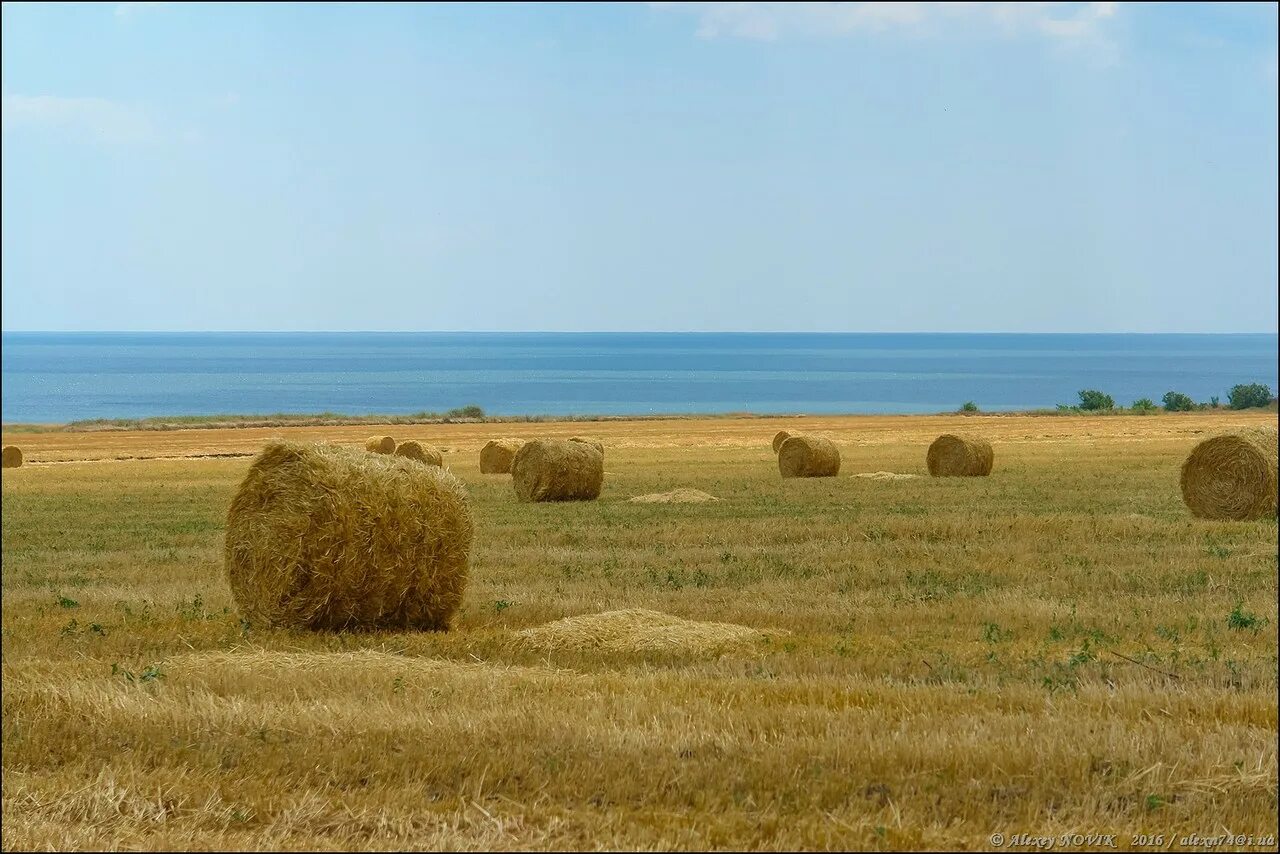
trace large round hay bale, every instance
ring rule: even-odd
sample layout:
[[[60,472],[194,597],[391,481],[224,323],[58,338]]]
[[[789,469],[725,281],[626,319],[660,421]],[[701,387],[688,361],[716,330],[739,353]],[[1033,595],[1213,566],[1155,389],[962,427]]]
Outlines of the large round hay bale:
[[[1181,488],[1184,501],[1196,517],[1217,520],[1248,520],[1272,517],[1277,514],[1277,428],[1264,427],[1243,429],[1212,437],[1197,444],[1186,459],[1181,470]]]
[[[779,431],[774,437],[772,441],[772,448],[774,453],[778,452],[781,446],[791,434],[786,431]]]
[[[4,446],[2,452],[0,452],[0,467],[6,468],[15,467],[20,467],[23,463],[23,455],[20,447],[9,445],[11,446]]]
[[[791,435],[780,444],[778,452],[778,467],[783,478],[806,477],[829,477],[837,475],[840,467],[840,454],[835,444],[826,438],[809,435]]]
[[[396,456],[406,457],[429,465],[438,466],[443,466],[443,457],[441,451],[429,444],[424,444],[411,440],[397,444],[394,452]]]
[[[487,474],[510,474],[512,462],[516,453],[525,442],[519,439],[495,439],[488,442],[482,449],[480,453],[480,472]]]
[[[593,447],[603,456],[604,450],[604,445],[598,440],[588,438],[575,436],[570,438],[569,441],[586,444]]]
[[[936,477],[947,476],[986,476],[990,474],[993,464],[993,452],[991,444],[984,438],[970,434],[961,435],[953,434],[944,434],[936,439],[929,447],[926,460],[929,474]]]
[[[390,456],[379,456],[337,446],[271,442],[258,454],[233,500],[228,513],[224,557],[230,587],[242,616],[251,623],[317,629],[380,628],[446,629],[461,600],[466,585],[473,526],[467,495],[461,482],[445,470]]]
[[[393,454],[396,448],[396,443],[393,437],[387,436],[375,436],[369,438],[365,444],[366,450],[373,453],[384,454]]]
[[[570,440],[545,439],[526,442],[515,454],[511,469],[515,492],[520,501],[534,501],[594,500],[600,495],[603,479],[603,454],[591,444]]]

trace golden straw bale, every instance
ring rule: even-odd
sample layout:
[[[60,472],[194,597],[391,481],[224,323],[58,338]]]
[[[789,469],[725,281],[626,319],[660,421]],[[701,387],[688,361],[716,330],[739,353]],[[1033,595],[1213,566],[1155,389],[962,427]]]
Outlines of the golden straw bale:
[[[986,476],[990,474],[993,464],[993,452],[991,444],[984,438],[971,434],[944,434],[936,439],[929,447],[926,460],[929,473],[933,476]]]
[[[708,653],[759,641],[765,637],[763,633],[742,625],[687,620],[663,613],[644,609],[628,609],[570,617],[520,631],[517,636],[523,645],[546,651],[604,652],[617,653]],[[772,632],[783,636],[787,632]]]
[[[22,451],[19,447],[10,445],[11,446],[4,446],[2,452],[0,452],[0,467],[6,468],[22,466],[24,460]]]
[[[603,455],[594,445],[572,440],[544,439],[526,442],[515,455],[511,470],[515,492],[520,501],[534,501],[593,500],[599,496],[603,480]]]
[[[778,454],[778,465],[782,478],[809,477],[829,477],[837,475],[840,467],[840,453],[835,444],[826,438],[810,435],[792,434],[780,444]]]
[[[480,452],[480,473],[510,474],[513,458],[525,441],[520,439],[505,438],[501,439],[489,440]]]
[[[381,454],[393,454],[396,448],[396,443],[393,437],[387,436],[378,437],[376,436],[368,439],[365,444],[365,449],[370,452]]]
[[[1277,512],[1277,428],[1261,427],[1237,430],[1209,438],[1197,444],[1183,463],[1180,482],[1184,502],[1196,517],[1216,520],[1252,520],[1274,517]]]
[[[598,440],[576,436],[574,437],[570,437],[569,441],[583,443],[592,446],[603,455],[604,451],[604,445]]]
[[[772,441],[772,448],[774,453],[778,452],[781,446],[791,434],[786,431],[779,431],[774,437]]]
[[[343,447],[274,441],[268,444],[253,462],[228,511],[224,557],[231,592],[244,619],[256,624],[317,629],[383,628],[447,629],[465,590],[474,524],[463,484],[446,470],[391,456],[373,455]]]
[[[432,445],[410,440],[397,444],[394,455],[405,457],[433,466],[443,466],[443,454]]]

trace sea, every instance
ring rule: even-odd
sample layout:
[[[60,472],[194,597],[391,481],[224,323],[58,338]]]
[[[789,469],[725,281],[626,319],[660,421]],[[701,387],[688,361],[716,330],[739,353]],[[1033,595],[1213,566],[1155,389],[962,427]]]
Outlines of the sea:
[[[1278,354],[1276,334],[452,333],[123,333],[5,332],[0,335],[0,420],[7,424],[186,415],[317,413],[408,415],[477,405],[490,415],[574,415],[924,413],[953,411],[970,400],[983,411],[1029,410],[1077,403],[1080,389],[1101,389],[1121,407],[1174,390],[1206,402],[1240,383],[1264,383],[1276,392]]]

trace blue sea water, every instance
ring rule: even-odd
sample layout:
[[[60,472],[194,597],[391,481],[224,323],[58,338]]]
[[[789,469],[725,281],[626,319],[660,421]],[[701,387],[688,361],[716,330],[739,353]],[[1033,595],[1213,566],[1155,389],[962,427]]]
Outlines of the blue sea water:
[[[1177,389],[1203,402],[1238,383],[1261,382],[1277,389],[1277,335],[1236,335],[633,333],[57,333],[7,332],[0,336],[0,419],[7,423],[178,415],[341,412],[347,414],[404,414],[477,404],[490,414],[843,413],[910,413],[952,411],[970,399],[987,411],[1041,408],[1076,402],[1079,389],[1096,388],[1111,394],[1119,406]]]

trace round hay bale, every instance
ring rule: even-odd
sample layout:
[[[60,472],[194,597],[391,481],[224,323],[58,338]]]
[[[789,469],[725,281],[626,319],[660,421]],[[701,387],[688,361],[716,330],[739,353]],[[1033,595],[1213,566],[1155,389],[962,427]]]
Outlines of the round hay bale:
[[[368,439],[365,444],[365,449],[370,452],[381,454],[393,454],[396,448],[396,442],[392,437],[386,436],[379,437],[375,436]]]
[[[1277,428],[1264,427],[1238,430],[1209,438],[1197,444],[1182,465],[1180,482],[1184,501],[1195,517],[1219,520],[1249,520],[1273,517],[1277,514]]]
[[[15,467],[20,467],[23,463],[23,453],[19,447],[10,445],[11,446],[4,446],[2,452],[0,452],[0,467],[6,468]]]
[[[524,443],[523,439],[492,439],[483,447],[480,453],[480,472],[487,474],[510,474],[512,462],[516,453]]]
[[[791,434],[786,431],[779,431],[774,437],[772,441],[772,448],[774,453],[777,454],[781,446]]]
[[[394,452],[396,456],[406,457],[430,465],[439,467],[443,465],[443,457],[440,451],[430,444],[424,444],[411,440],[397,444]]]
[[[927,452],[927,467],[931,476],[986,476],[990,474],[993,464],[993,452],[991,444],[984,438],[970,434],[961,435],[953,434],[944,434],[936,439],[930,446]]]
[[[594,500],[600,495],[603,479],[603,454],[591,444],[570,440],[544,439],[526,442],[514,456],[511,469],[515,492],[520,501],[530,502],[576,500]]]
[[[375,628],[447,629],[465,590],[474,524],[463,484],[447,471],[391,456],[377,456],[338,446],[274,442],[269,443],[253,462],[228,511],[224,556],[231,592],[243,617],[252,623],[324,630]]]
[[[604,450],[604,445],[598,440],[576,436],[570,438],[569,441],[586,444],[593,447],[603,456]]]
[[[782,478],[809,477],[829,477],[837,475],[840,467],[840,454],[835,444],[826,438],[808,435],[791,435],[780,444],[778,452],[778,465]]]

